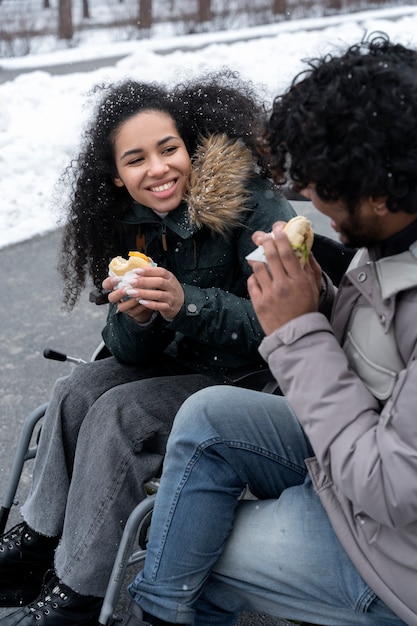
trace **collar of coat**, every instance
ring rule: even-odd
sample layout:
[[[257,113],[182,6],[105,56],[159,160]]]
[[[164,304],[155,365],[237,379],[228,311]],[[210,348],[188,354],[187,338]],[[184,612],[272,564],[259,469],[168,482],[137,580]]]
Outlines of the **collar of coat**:
[[[248,207],[248,201],[251,195],[248,184],[255,171],[253,155],[249,148],[239,139],[229,139],[225,134],[214,134],[202,139],[192,159],[192,167],[184,200],[178,208],[170,212],[164,219],[166,226],[186,239],[202,227],[206,227],[215,233],[221,234],[240,224],[242,214]],[[149,208],[135,203],[131,210],[121,220],[129,223],[159,222],[160,218]]]

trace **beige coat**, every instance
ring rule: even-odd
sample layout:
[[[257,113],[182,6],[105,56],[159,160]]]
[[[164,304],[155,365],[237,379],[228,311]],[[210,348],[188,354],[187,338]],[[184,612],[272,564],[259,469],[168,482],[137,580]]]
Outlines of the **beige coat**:
[[[417,242],[406,252],[371,263],[367,252],[362,252],[342,281],[333,311],[331,323],[320,313],[307,314],[293,320],[265,339],[260,349],[311,440],[316,456],[307,462],[315,487],[342,544],[365,581],[386,604],[410,626],[417,626],[417,289]]]

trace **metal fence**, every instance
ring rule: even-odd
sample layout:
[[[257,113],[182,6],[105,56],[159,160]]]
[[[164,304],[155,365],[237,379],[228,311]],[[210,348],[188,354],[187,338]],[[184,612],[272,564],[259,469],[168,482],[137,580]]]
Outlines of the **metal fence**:
[[[34,52],[41,38],[48,36],[67,41],[68,45],[74,44],[82,31],[106,28],[116,29],[118,40],[137,39],[165,35],[169,36],[223,30],[229,30],[309,17],[319,17],[381,7],[404,6],[404,2],[393,0],[0,0],[0,56],[17,56]],[[409,0],[408,5],[417,4],[417,0]]]

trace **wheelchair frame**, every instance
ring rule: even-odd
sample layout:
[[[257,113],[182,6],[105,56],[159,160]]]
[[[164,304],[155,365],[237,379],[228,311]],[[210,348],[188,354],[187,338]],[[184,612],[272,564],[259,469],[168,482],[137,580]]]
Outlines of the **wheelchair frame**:
[[[35,444],[31,445],[35,429],[38,423],[44,416],[48,403],[45,403],[40,405],[29,414],[25,420],[19,440],[11,470],[0,510],[0,534],[4,533],[9,516],[13,505],[16,504],[15,498],[25,462],[36,457],[39,434],[38,435]],[[85,363],[85,360],[48,349],[45,349],[43,354],[45,358],[63,362],[66,361],[76,364]],[[95,361],[104,358],[108,355],[108,350],[102,340],[90,357],[90,361]]]

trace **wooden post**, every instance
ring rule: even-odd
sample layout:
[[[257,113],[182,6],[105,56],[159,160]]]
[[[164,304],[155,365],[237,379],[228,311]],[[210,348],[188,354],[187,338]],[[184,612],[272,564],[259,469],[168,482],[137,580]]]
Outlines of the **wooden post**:
[[[83,17],[84,19],[88,19],[90,18],[89,1],[90,0],[82,0]]]
[[[72,7],[72,0],[59,0],[59,14],[58,35],[59,39],[71,40],[73,36]]]
[[[287,9],[286,0],[274,0],[273,3],[273,13],[276,15],[285,15]]]
[[[150,30],[152,26],[152,0],[139,0],[139,29],[144,30]]]
[[[212,17],[211,10],[211,0],[199,0],[198,7],[198,19],[199,23],[210,21]]]

